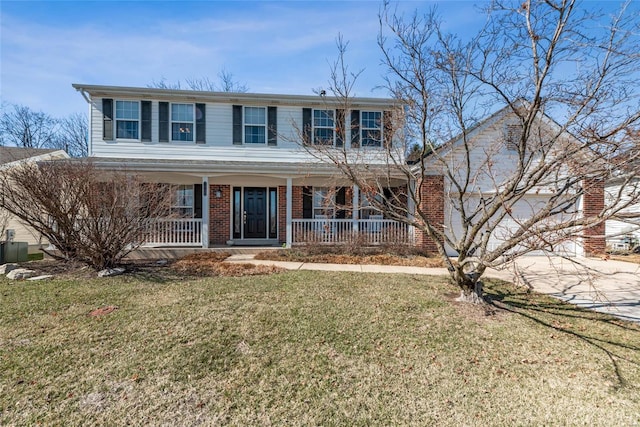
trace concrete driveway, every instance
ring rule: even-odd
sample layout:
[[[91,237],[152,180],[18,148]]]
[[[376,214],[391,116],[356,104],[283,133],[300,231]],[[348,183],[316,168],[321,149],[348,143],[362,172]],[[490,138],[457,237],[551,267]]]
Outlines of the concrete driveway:
[[[579,306],[607,313],[631,321],[640,322],[640,265],[627,262],[589,258],[578,258],[569,260],[557,257],[550,258],[530,256],[518,259],[512,269],[500,271],[492,270],[487,275],[527,286],[538,292],[553,296]]]

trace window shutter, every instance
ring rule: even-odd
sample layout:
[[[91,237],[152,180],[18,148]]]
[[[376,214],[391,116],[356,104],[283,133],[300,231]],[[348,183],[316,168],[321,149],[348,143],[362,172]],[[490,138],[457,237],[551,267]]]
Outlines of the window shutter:
[[[336,219],[346,219],[346,212],[344,208],[346,204],[346,189],[343,187],[339,187],[336,192],[336,205],[338,209],[336,213]]]
[[[268,109],[268,117],[267,121],[268,129],[268,146],[277,146],[277,107],[273,107],[269,106]]]
[[[109,141],[114,139],[113,130],[113,99],[103,98],[102,101],[103,123],[103,140],[107,140]]]
[[[303,198],[302,202],[303,208],[303,219],[309,219],[313,218],[313,198],[312,187],[308,186],[304,186],[302,190],[302,194]]]
[[[360,145],[360,110],[351,110],[351,146],[354,148],[358,148]]]
[[[344,147],[345,131],[344,127],[345,121],[345,109],[336,109],[336,121],[335,125],[336,129],[336,147]]]
[[[196,143],[202,144],[206,144],[206,104],[202,103],[195,104],[196,114]]]
[[[238,145],[242,144],[242,105],[233,105],[232,130],[233,128],[233,144]]]
[[[311,117],[312,113],[311,108],[303,108],[302,126],[303,134],[303,144],[312,144],[312,140],[311,136],[312,130],[312,124]]]
[[[383,145],[386,149],[390,149],[392,145],[393,134],[392,113],[391,111],[383,111],[382,125],[383,135]]]
[[[202,218],[202,208],[203,210],[202,201],[203,192],[202,189],[202,184],[194,184],[194,218]]]
[[[141,140],[144,142],[151,142],[152,138],[151,131],[151,114],[152,116],[151,110],[152,106],[151,105],[151,101],[141,101]]]
[[[159,102],[159,142],[169,142],[169,102]]]

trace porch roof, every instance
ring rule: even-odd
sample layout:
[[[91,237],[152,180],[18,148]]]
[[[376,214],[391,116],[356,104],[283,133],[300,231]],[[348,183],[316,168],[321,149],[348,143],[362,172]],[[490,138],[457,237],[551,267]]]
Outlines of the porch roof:
[[[315,176],[334,176],[341,172],[333,165],[321,162],[262,162],[258,163],[245,161],[191,160],[152,159],[113,158],[94,157],[90,158],[98,168],[107,169],[125,169],[138,172],[172,172],[196,174],[216,174],[220,173],[237,174],[249,174],[258,175],[262,174],[279,175],[286,177]],[[375,176],[378,168],[380,174],[389,175],[388,167],[384,165],[369,165],[367,171]],[[405,176],[399,172],[391,178],[406,180]]]

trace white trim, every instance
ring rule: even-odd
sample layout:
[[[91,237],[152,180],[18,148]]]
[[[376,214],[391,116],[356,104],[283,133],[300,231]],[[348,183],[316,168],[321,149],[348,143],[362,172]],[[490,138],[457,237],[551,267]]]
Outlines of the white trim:
[[[268,111],[267,107],[261,106],[243,105],[242,118],[242,139],[243,145],[254,146],[267,145],[268,139]],[[260,127],[264,127],[264,142],[246,142],[246,126]],[[249,124],[245,121],[247,116],[246,111],[247,108],[262,109],[264,112],[264,125],[256,124]]]
[[[315,133],[316,129],[330,129],[332,133],[332,140],[331,147],[336,145],[336,111],[335,109],[319,108],[313,108],[311,116],[312,132],[311,137],[312,141],[312,145],[330,146],[327,144],[320,144],[316,142],[316,137]],[[331,112],[332,125],[324,126],[316,126],[315,115],[315,111]]]
[[[384,115],[384,111],[374,110],[360,110],[360,124],[359,128],[360,134],[360,148],[382,148],[384,139],[383,131],[384,127],[383,125]],[[364,127],[364,122],[363,117],[364,113],[379,113],[380,115],[379,128]],[[379,131],[380,135],[379,144],[377,145],[365,145],[364,142],[365,138],[364,136],[366,131]]]
[[[210,205],[209,201],[210,195],[210,189],[208,185],[208,177],[204,176],[202,178],[202,226],[201,230],[202,234],[202,238],[201,239],[203,248],[209,248],[209,211]]]
[[[190,144],[195,143],[196,139],[196,117],[195,104],[193,103],[169,102],[169,139],[170,143],[179,143]],[[182,123],[191,124],[192,128],[191,137],[193,138],[190,140],[177,140],[173,139],[173,123]],[[173,105],[187,105],[191,106],[192,122],[185,121],[173,120]]]
[[[122,98],[120,99],[114,99],[113,112],[113,117],[114,135],[113,141],[132,142],[141,142],[141,101],[138,99],[130,99]],[[118,110],[117,106],[118,102],[135,102],[137,105],[138,115],[137,120],[131,119],[118,119],[117,114]],[[137,122],[137,138],[118,138],[118,121],[129,122]]]
[[[286,180],[286,242],[286,247],[289,248],[291,247],[293,235],[292,222],[292,178],[288,177]]]

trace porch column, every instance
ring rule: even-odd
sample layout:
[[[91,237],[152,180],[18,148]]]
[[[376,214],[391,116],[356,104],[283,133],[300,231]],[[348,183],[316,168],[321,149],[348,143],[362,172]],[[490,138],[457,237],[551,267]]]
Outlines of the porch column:
[[[408,186],[408,193],[407,204],[408,218],[412,221],[415,217],[415,208],[416,210],[415,201],[413,195],[415,195],[416,187],[416,179],[410,179]],[[410,225],[409,230],[411,240],[415,245],[415,227]]]
[[[287,178],[286,183],[286,247],[290,249],[292,242],[292,182],[292,178]]]
[[[210,191],[208,183],[208,177],[204,176],[202,178],[202,210],[201,239],[203,248],[209,248],[209,212],[210,208],[209,195]]]
[[[359,225],[358,227],[359,215],[359,203],[360,199],[359,192],[359,188],[357,185],[353,185],[352,206],[352,217],[353,231],[358,233]]]

